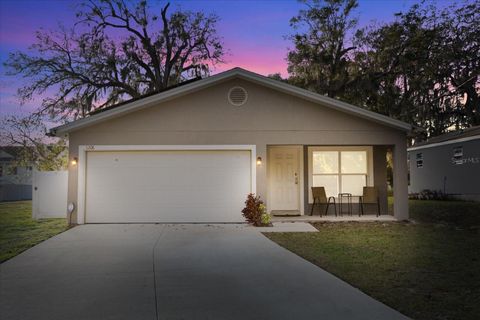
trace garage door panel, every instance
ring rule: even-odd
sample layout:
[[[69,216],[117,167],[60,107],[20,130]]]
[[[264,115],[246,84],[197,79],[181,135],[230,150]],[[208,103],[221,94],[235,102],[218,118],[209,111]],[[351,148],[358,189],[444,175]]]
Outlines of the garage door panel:
[[[251,191],[251,151],[141,151],[139,152],[87,152],[86,197],[86,222],[203,222],[236,222],[243,221],[241,211],[246,194]]]
[[[212,190],[204,190],[200,193],[196,190],[191,191],[192,195],[187,199],[183,195],[183,190],[180,190],[181,194],[159,194],[154,197],[151,196],[151,193],[137,193],[133,198],[132,194],[123,190],[115,191],[109,191],[102,194],[91,195],[88,201],[90,205],[89,210],[96,210],[101,208],[106,209],[112,207],[116,204],[121,208],[124,206],[135,203],[135,207],[141,210],[144,208],[148,208],[149,205],[156,209],[168,207],[196,207],[203,206],[208,207],[223,206],[227,206],[231,205],[233,201],[240,201],[243,203],[245,197],[225,196],[218,195],[218,191]],[[127,201],[122,201],[121,199],[131,199]],[[120,199],[115,201],[111,201],[110,199]]]
[[[206,170],[186,170],[184,171],[172,168],[164,171],[157,168],[123,168],[112,174],[113,170],[106,168],[99,168],[99,170],[95,170],[89,167],[89,171],[90,175],[95,175],[93,183],[104,192],[108,189],[119,190],[125,189],[125,184],[129,184],[131,188],[164,190],[167,187],[171,189],[178,189],[179,192],[196,190],[200,185],[196,183],[203,180],[204,184],[200,186],[207,188],[215,188],[230,187],[231,181],[248,182],[244,180],[245,172],[241,171],[236,172],[217,170],[216,175],[212,175],[212,173]],[[219,190],[215,189],[216,193]]]

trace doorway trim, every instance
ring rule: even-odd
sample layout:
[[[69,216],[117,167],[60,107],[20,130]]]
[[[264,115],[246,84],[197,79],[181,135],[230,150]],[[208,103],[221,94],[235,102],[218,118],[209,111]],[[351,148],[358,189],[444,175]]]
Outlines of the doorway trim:
[[[272,182],[270,160],[271,162],[271,150],[277,148],[283,148],[296,149],[298,153],[299,169],[299,183],[299,195],[298,193],[299,201],[299,206],[298,210],[301,216],[305,214],[304,202],[305,188],[304,160],[304,149],[303,145],[290,145],[287,144],[283,145],[267,145],[267,212],[271,212],[270,208],[272,207],[270,201],[273,199],[272,194]]]

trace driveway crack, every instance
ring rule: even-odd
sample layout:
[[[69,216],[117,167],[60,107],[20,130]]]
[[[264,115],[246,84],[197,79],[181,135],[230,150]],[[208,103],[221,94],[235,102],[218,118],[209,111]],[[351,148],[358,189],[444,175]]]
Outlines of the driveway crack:
[[[159,319],[158,308],[157,292],[156,281],[155,262],[155,249],[161,238],[164,233],[166,226],[167,225],[163,225],[157,238],[152,249],[152,261],[153,281],[154,292],[155,312],[155,317],[157,320]]]

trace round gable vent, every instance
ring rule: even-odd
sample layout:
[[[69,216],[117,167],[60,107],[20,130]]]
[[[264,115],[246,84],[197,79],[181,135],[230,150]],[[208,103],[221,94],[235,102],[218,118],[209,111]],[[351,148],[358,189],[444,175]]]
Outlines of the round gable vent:
[[[228,99],[230,103],[231,104],[235,106],[240,106],[246,103],[248,96],[248,95],[245,89],[237,86],[230,89],[228,93]]]

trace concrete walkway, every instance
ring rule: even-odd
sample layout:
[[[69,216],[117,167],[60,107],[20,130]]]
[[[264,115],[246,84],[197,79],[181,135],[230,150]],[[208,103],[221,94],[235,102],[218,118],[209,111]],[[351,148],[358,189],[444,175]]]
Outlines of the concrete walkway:
[[[264,232],[318,232],[318,229],[317,229],[309,223],[305,222],[273,222],[271,227],[260,227],[246,226],[247,228],[254,229],[254,231]]]
[[[258,230],[242,225],[86,225],[77,227],[46,241],[1,265],[0,270],[0,319],[237,319],[407,319],[399,313],[373,299],[328,273],[268,240]]]
[[[311,216],[310,215],[290,216],[273,216],[272,219],[273,223],[278,222],[302,222],[306,223],[311,222],[394,222],[399,221],[394,216],[390,215],[381,215],[377,217],[376,215],[365,215],[361,216],[355,215],[347,215],[345,214],[341,216],[336,216],[332,215],[324,216],[315,215]]]

